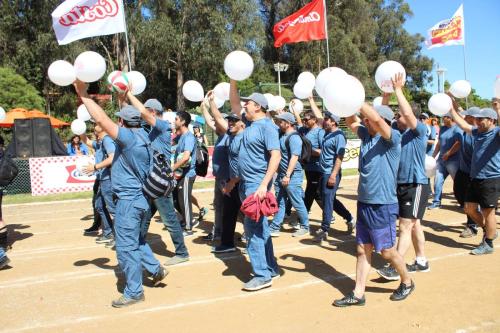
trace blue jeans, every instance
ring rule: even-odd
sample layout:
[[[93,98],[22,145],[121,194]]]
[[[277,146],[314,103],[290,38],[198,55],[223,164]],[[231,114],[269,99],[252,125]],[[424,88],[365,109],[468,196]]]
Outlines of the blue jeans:
[[[459,168],[459,162],[455,161],[445,162],[439,159],[437,163],[436,173],[434,181],[434,187],[435,195],[434,193],[433,203],[437,203],[440,204],[441,202],[442,193],[443,185],[449,174],[453,180]]]
[[[308,213],[303,199],[304,195],[302,187],[302,174],[297,175],[293,175],[288,186],[283,186],[281,182],[281,177],[278,177],[276,188],[276,196],[279,207],[279,211],[275,215],[273,221],[270,225],[271,231],[279,231],[283,222],[286,210],[286,203],[288,199],[292,206],[296,211],[298,215],[301,227],[301,228],[309,230],[309,226]]]
[[[6,255],[6,254],[3,247],[0,246],[0,259],[4,258]]]
[[[336,197],[336,193],[339,187],[341,179],[341,174],[337,175],[335,187],[328,186],[328,180],[331,174],[322,174],[320,181],[321,191],[322,213],[322,219],[321,230],[328,232],[333,216],[333,210],[347,221],[349,221],[352,219],[352,215],[340,201]]]
[[[166,197],[160,197],[154,200],[154,205],[159,212],[161,218],[163,223],[167,229],[169,233],[175,248],[175,255],[183,257],[189,257],[188,251],[184,241],[183,231],[179,220],[178,220],[176,212],[174,206],[172,194]],[[152,211],[152,216],[154,213]]]
[[[266,281],[270,280],[272,276],[278,274],[278,268],[276,260],[274,256],[272,240],[270,236],[270,231],[267,217],[263,216],[259,221],[255,221],[245,216],[244,221],[244,229],[247,240],[247,250],[250,260],[253,272],[255,277]],[[256,191],[260,184],[256,183],[240,183],[240,197],[242,202],[250,195]]]
[[[128,298],[138,298],[143,294],[142,279],[143,275],[142,266],[152,275],[157,274],[160,268],[160,263],[154,256],[150,246],[146,243],[145,238],[151,216],[149,203],[143,196],[135,200],[127,200],[119,199],[117,202],[115,216],[115,234],[116,250],[118,262],[121,269],[125,275],[126,283],[124,291],[124,296]]]
[[[114,218],[115,210],[115,204],[113,200],[113,194],[112,190],[111,179],[105,179],[99,181],[99,187],[98,191],[96,195],[95,207],[101,218],[103,225],[103,235],[107,237],[113,233],[113,224],[112,219]]]

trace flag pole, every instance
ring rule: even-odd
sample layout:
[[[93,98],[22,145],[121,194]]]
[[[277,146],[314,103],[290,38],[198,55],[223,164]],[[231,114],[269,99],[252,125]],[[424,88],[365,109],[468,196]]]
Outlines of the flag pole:
[[[127,53],[128,63],[128,70],[131,71],[132,71],[131,60],[131,54],[130,50],[128,34],[128,30],[126,22],[126,16],[125,3],[122,1],[124,13],[123,14],[123,18],[125,30],[125,36]]]
[[[324,10],[325,26],[326,38],[327,56],[327,64],[329,68],[330,66],[330,56],[329,43],[328,30],[327,13],[327,9],[326,0],[323,0]]]
[[[463,56],[464,74],[464,79],[467,80],[466,60],[466,56],[465,37],[465,24],[463,23],[463,45]],[[466,108],[468,108],[468,97],[466,97]],[[464,22],[464,11],[462,14],[462,22]],[[462,5],[463,7],[463,4]]]

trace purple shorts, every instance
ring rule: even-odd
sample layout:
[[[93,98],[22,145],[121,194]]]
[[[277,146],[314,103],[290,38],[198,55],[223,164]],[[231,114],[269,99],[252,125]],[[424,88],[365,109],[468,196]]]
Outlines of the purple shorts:
[[[398,217],[398,204],[376,205],[358,202],[356,232],[356,238],[357,244],[372,244],[377,252],[394,247],[396,243],[396,221]]]

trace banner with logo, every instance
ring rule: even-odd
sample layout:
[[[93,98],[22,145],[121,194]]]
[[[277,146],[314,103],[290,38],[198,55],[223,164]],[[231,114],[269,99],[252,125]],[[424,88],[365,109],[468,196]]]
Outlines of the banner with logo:
[[[314,0],[302,8],[298,11],[279,22],[274,26],[273,31],[275,40],[274,47],[280,47],[285,44],[301,42],[306,41],[326,39],[325,19],[324,14],[325,13],[324,0]]]
[[[124,8],[122,0],[66,0],[54,10],[52,14],[53,26],[59,45],[64,45],[80,39],[97,36],[120,33],[126,31],[124,16]]]
[[[426,41],[427,48],[430,49],[436,47],[448,46],[453,45],[465,45],[465,33],[464,22],[463,5],[460,5],[459,9],[455,13],[451,19],[441,21],[432,27],[428,32],[428,38]]]
[[[361,144],[361,140],[357,139],[352,139],[354,140],[347,140],[345,153],[341,167],[343,168],[341,169],[358,169],[359,163],[360,148]]]

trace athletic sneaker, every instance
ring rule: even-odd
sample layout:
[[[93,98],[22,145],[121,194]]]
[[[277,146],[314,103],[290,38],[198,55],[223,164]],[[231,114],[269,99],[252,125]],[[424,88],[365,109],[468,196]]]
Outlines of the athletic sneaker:
[[[425,265],[421,265],[416,261],[412,264],[406,264],[407,269],[409,273],[424,272],[428,272],[430,271],[429,262],[427,261]]]
[[[249,282],[245,283],[242,289],[246,291],[255,291],[263,289],[271,286],[272,284],[272,279],[266,280],[268,281],[261,279],[263,278],[253,277]]]
[[[401,282],[400,286],[396,289],[390,297],[391,301],[400,301],[405,299],[414,291],[415,287],[413,280],[412,279],[410,286],[408,286]]]
[[[399,273],[396,270],[396,269],[389,264],[382,268],[377,270],[377,273],[383,278],[390,281],[396,281],[400,279]]]
[[[99,224],[93,224],[92,226],[86,229],[84,229],[84,235],[86,235],[96,233],[99,231]]]
[[[183,257],[175,255],[175,256],[171,258],[165,262],[165,266],[171,266],[185,262],[189,261],[189,257]]]
[[[203,220],[204,216],[208,214],[208,209],[206,207],[202,207],[199,212],[199,220]]]
[[[270,236],[273,237],[279,237],[280,235],[280,231],[278,230],[272,230],[271,228],[270,232]]]
[[[214,236],[212,232],[210,232],[210,233],[202,237],[203,240],[205,241],[209,241],[209,242],[214,240]]]
[[[291,228],[295,230],[299,230],[300,229],[300,225],[297,220],[294,220],[290,219],[288,223],[288,224]]]
[[[466,226],[460,235],[461,238],[470,238],[476,236],[478,233],[478,231],[473,229],[468,226]]]
[[[109,248],[114,249],[115,245],[115,241],[113,238],[113,240],[107,243],[105,243],[105,248]]]
[[[0,270],[4,268],[9,265],[10,261],[10,260],[7,256],[3,256],[0,260]]]
[[[97,238],[96,241],[97,244],[105,244],[113,241],[114,239],[114,237],[111,233],[109,236],[105,236],[103,235]]]
[[[327,234],[329,233],[321,229],[319,229],[314,236],[314,241],[320,243],[327,240]]]
[[[201,218],[197,219],[193,219],[191,223],[191,229],[192,229],[198,226],[200,223]]]
[[[356,220],[353,216],[350,220],[346,222],[347,226],[347,232],[348,234],[352,234],[356,226]]]
[[[169,273],[169,272],[167,269],[160,265],[160,268],[157,274],[154,275],[152,279],[153,285],[154,287],[158,286],[161,282]]]
[[[360,298],[358,298],[354,296],[354,292],[352,292],[347,295],[341,299],[335,300],[334,299],[333,305],[337,307],[360,306],[364,306],[366,302],[364,295]]]
[[[439,209],[441,208],[441,204],[437,202],[434,202],[428,206],[427,209],[430,210],[435,209]]]
[[[183,233],[183,237],[190,237],[194,235],[194,232],[191,230],[184,230]]]
[[[295,237],[302,237],[309,234],[309,229],[300,228],[300,229],[293,233],[292,236]]]
[[[129,306],[137,303],[142,302],[145,300],[144,294],[143,293],[140,297],[136,298],[128,298],[123,295],[118,299],[113,301],[112,302],[112,306],[116,308],[120,308]]]
[[[494,252],[494,248],[489,246],[484,240],[481,244],[470,252],[473,255],[479,255],[490,254]]]
[[[214,253],[224,253],[235,252],[236,250],[237,249],[233,246],[220,245],[218,246],[213,247],[211,252]]]

